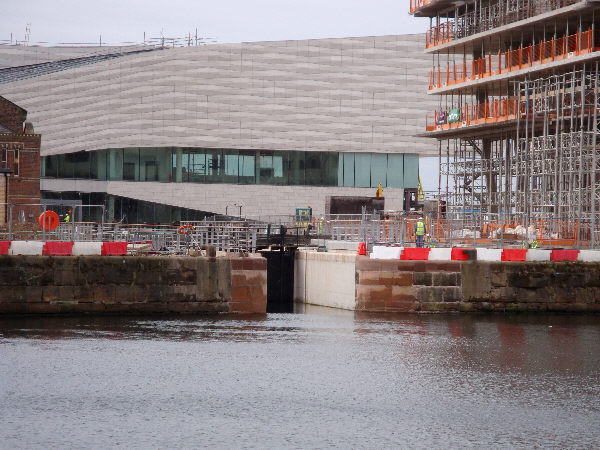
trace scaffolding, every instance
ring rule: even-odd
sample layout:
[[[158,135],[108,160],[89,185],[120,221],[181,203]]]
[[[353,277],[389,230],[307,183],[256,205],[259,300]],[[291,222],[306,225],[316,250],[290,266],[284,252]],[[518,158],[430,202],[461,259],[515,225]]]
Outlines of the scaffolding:
[[[516,129],[481,135],[476,138],[462,138],[440,142],[440,197],[446,197],[448,211],[460,215],[472,224],[475,217],[485,214],[502,216],[502,220],[518,223],[526,228],[543,220],[555,224],[550,232],[555,235],[564,230],[576,237],[576,245],[596,246],[600,239],[600,162],[597,138],[599,128],[598,105],[599,74],[597,61],[592,67],[584,65],[582,69],[540,79],[517,82],[515,90],[519,105]]]

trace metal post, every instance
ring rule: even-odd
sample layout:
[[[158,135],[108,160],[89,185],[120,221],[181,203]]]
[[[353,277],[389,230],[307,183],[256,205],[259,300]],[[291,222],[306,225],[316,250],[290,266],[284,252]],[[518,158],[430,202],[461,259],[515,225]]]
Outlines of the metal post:
[[[13,204],[9,204],[9,240],[12,240],[13,236],[12,235],[12,227],[13,209],[14,205]]]

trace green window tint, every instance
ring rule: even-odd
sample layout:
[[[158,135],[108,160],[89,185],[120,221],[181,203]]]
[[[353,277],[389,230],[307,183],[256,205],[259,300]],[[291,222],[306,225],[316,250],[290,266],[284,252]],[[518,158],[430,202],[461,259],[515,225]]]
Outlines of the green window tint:
[[[338,168],[339,154],[334,152],[323,152],[322,155],[323,177],[322,181],[324,186],[338,186],[338,178],[339,180]]]
[[[50,156],[44,157],[45,165],[45,176],[48,177],[58,177],[58,156],[54,155]]]
[[[173,152],[171,147],[162,148],[158,148],[156,152],[157,177],[159,182],[168,182],[173,181],[172,176],[172,171],[171,167],[172,155]]]
[[[140,153],[139,148],[125,148],[123,156],[123,179],[131,181],[139,181]]]
[[[281,185],[285,184],[284,177],[284,167],[286,162],[285,157],[285,152],[273,152],[273,175],[275,184]]]
[[[371,153],[355,153],[355,187],[371,187],[370,175],[371,173]]]
[[[396,188],[400,188],[404,187],[404,154],[388,154],[387,177],[387,187]]]
[[[288,152],[288,178],[287,185],[305,185],[305,152]]]
[[[108,180],[122,180],[123,175],[122,171],[123,167],[123,149],[109,149],[108,152]]]
[[[172,180],[176,182],[183,182],[183,150],[181,147],[177,147],[173,149],[172,158],[172,163],[171,167],[172,173]]]
[[[73,170],[74,168],[70,158],[67,158],[71,155],[63,154],[64,155],[59,155],[58,160],[58,177],[63,178],[73,178]]]
[[[417,154],[404,154],[404,187],[414,189],[418,188],[419,164],[419,158]]]
[[[140,153],[140,179],[143,181],[158,181],[158,161],[157,161],[159,149],[155,148],[145,148]]]
[[[253,151],[240,150],[238,162],[239,166],[239,183],[244,184],[253,184],[256,182],[255,173],[255,152]]]
[[[342,153],[343,159],[343,186],[349,187],[353,187],[355,184],[355,179],[354,175],[355,169],[355,153]]]
[[[189,173],[189,182],[201,183],[205,182],[206,172],[206,156],[204,152],[200,151],[192,150],[189,154],[189,163],[188,167]]]
[[[225,183],[236,184],[238,183],[239,167],[239,156],[237,150],[230,150],[227,149],[223,150],[224,172],[223,180]]]
[[[387,168],[387,154],[372,154],[371,161],[371,187],[377,187],[380,183],[384,188],[387,184],[386,176]]]
[[[323,173],[322,169],[321,152],[306,152],[305,157],[305,184],[309,186],[322,186],[323,184],[322,177]]]
[[[222,157],[222,153],[220,149],[206,149],[206,183],[218,183],[222,182],[222,174],[223,168]]]
[[[107,180],[107,150],[100,151],[96,151],[90,152],[90,176],[92,179],[103,180]]]

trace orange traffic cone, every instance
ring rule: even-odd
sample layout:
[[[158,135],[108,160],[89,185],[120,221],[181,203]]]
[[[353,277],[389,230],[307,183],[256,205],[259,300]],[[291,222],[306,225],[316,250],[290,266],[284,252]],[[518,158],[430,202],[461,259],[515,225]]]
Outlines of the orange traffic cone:
[[[357,255],[366,255],[366,244],[363,242],[359,242],[357,251]]]

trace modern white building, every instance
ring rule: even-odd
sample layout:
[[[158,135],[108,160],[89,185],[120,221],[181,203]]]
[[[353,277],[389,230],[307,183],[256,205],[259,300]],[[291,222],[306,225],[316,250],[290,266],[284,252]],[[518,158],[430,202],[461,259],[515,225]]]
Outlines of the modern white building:
[[[296,206],[311,206],[315,214],[323,214],[327,196],[352,195],[373,195],[380,182],[383,186],[387,209],[402,209],[405,190],[418,188],[418,157],[437,155],[437,147],[430,139],[414,137],[424,129],[426,113],[436,107],[436,100],[427,98],[429,58],[423,54],[424,34],[390,36],[247,43],[152,49],[146,47],[82,52],[0,48],[0,94],[25,108],[42,137],[42,190],[44,198],[80,199],[83,204],[104,202],[116,220],[167,222],[189,217],[190,210],[220,214],[240,213],[244,216],[292,214]],[[23,67],[23,61],[35,63]]]

